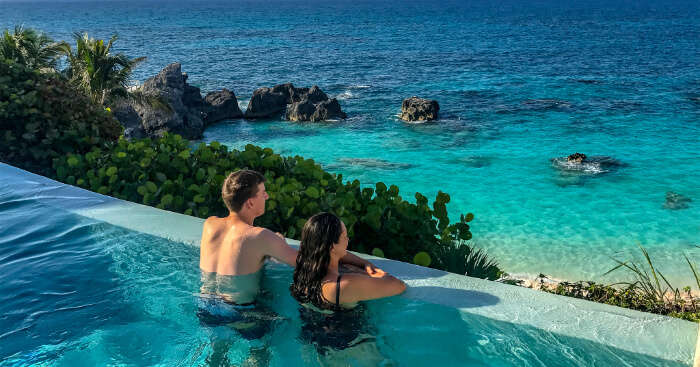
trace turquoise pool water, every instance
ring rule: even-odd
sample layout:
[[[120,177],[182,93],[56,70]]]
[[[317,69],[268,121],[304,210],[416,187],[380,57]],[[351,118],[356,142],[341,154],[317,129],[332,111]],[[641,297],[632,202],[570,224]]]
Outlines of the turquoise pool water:
[[[149,58],[135,73],[141,82],[172,61],[180,61],[191,82],[206,91],[224,87],[234,90],[243,106],[256,88],[290,81],[301,87],[316,84],[339,101],[349,117],[346,121],[312,125],[270,121],[221,123],[206,130],[204,141],[218,140],[238,149],[248,142],[274,148],[277,152],[314,158],[328,169],[369,185],[379,181],[399,185],[408,199],[417,191],[433,196],[439,189],[451,194],[450,213],[474,212],[473,238],[510,273],[545,274],[566,279],[596,279],[613,266],[612,256],[625,260],[638,253],[636,242],[646,246],[657,264],[678,287],[695,284],[682,252],[699,261],[700,213],[700,26],[698,1],[595,1],[577,2],[499,0],[495,1],[285,1],[271,0],[261,7],[258,1],[44,1],[8,0],[0,2],[0,28],[21,24],[42,29],[58,39],[69,40],[73,31],[84,30],[99,38],[120,34],[115,50]],[[566,174],[552,166],[550,159],[575,152],[612,157],[623,165],[600,174]],[[402,99],[413,95],[437,99],[441,106],[441,121],[424,125],[403,124],[396,118]],[[670,210],[663,207],[668,190],[692,199],[687,209]],[[606,281],[618,280],[624,276],[615,274]]]
[[[195,293],[199,291],[198,249],[194,246],[128,230],[67,212],[59,208],[43,204],[41,194],[24,199],[0,187],[0,355],[0,366],[50,365],[58,366],[135,365],[213,365],[215,355],[232,365],[246,365],[253,356],[265,355],[266,366],[313,366],[322,364],[316,348],[302,340],[299,306],[287,292],[292,270],[284,265],[266,265],[261,303],[276,313],[270,332],[262,340],[247,340],[228,327],[206,327],[198,319]],[[483,366],[681,366],[685,364],[621,350],[602,344],[462,312],[457,309],[398,297],[366,304],[361,318],[362,331],[375,341],[356,348],[329,354],[327,358],[343,365],[423,366],[427,364]],[[469,299],[471,292],[452,290],[453,303],[469,308],[498,304],[498,297],[481,295],[478,303]]]

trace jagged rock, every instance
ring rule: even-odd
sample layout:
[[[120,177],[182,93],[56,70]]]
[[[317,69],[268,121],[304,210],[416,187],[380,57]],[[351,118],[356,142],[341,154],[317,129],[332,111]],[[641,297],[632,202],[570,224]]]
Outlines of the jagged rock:
[[[289,91],[284,89],[280,90],[273,90],[273,88],[261,88],[254,91],[245,113],[245,118],[249,119],[271,117],[281,113],[285,110],[289,96]]]
[[[341,109],[340,105],[337,100],[334,98],[329,100],[323,100],[320,102],[314,104],[311,99],[305,99],[299,102],[293,103],[287,106],[286,115],[286,119],[290,121],[311,121],[313,122],[327,120],[335,118],[346,118],[346,114]]]
[[[290,83],[273,86],[272,88],[261,88],[255,91],[251,99],[245,114],[245,118],[259,118],[272,117],[284,113],[286,119],[292,121],[320,121],[335,118],[345,118],[346,114],[341,109],[340,105],[336,99],[330,99],[317,85],[310,88],[296,88]]]
[[[114,116],[124,127],[124,136],[129,139],[138,139],[145,138],[147,135],[142,126],[142,119],[133,107],[133,106],[127,103],[121,103],[112,108],[112,112]]]
[[[328,96],[317,86],[315,85],[306,91],[306,98],[311,102],[315,104],[329,100]]]
[[[223,120],[230,119],[235,119],[243,117],[243,114],[238,105],[238,102],[235,94],[227,89],[222,89],[224,90],[211,92],[207,94],[204,100],[205,123],[209,124]]]
[[[588,157],[584,154],[580,153],[576,152],[577,153],[572,154],[567,157],[567,161],[570,162],[577,163],[581,163]]]
[[[664,208],[672,210],[685,209],[689,207],[688,203],[693,200],[675,192],[670,191],[666,193],[666,198],[665,202],[663,206]]]
[[[204,129],[204,123],[201,117],[201,96],[198,88],[187,85],[186,78],[181,71],[181,66],[178,62],[167,66],[155,76],[146,80],[141,88],[142,94],[149,100],[160,100],[164,106],[159,103],[137,102],[132,105],[141,118],[143,129],[148,136],[159,136],[166,132],[177,133],[188,139],[200,138]]]
[[[400,117],[402,120],[411,122],[416,121],[427,121],[438,119],[439,105],[437,101],[420,98],[414,96],[403,100],[402,105],[402,110]]]
[[[290,121],[309,121],[316,111],[316,107],[310,100],[306,99],[299,102],[293,103],[288,106],[286,110],[286,119]]]
[[[125,137],[130,138],[155,137],[160,136],[165,132],[177,133],[188,139],[195,139],[200,138],[207,124],[226,119],[240,118],[242,115],[234,93],[226,89],[208,94],[206,100],[202,98],[200,88],[187,84],[187,74],[181,72],[181,64],[173,63],[166,67],[153,77],[148,79],[137,90],[141,96],[135,99],[122,102],[113,110],[115,116],[125,128]]]
[[[183,72],[184,86],[184,90],[182,100],[183,103],[186,107],[200,110],[204,108],[204,100],[202,99],[201,92],[200,88],[190,85],[186,83],[187,78],[187,74]]]
[[[334,99],[326,100],[321,102],[316,105],[316,109],[313,115],[311,116],[310,121],[321,121],[336,118],[346,118],[347,116],[341,109],[341,107],[337,99],[333,98]]]

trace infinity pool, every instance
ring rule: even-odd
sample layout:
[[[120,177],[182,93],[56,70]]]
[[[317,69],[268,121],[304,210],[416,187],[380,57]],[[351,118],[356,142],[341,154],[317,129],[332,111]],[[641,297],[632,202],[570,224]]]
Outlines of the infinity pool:
[[[247,340],[227,326],[209,327],[202,324],[196,314],[196,294],[199,289],[198,248],[193,245],[123,228],[62,209],[40,194],[20,196],[10,185],[0,189],[0,366],[39,365],[67,366],[126,365],[253,365],[292,366],[332,364],[340,365],[459,366],[688,366],[693,355],[688,351],[670,359],[631,351],[636,347],[622,348],[513,322],[502,321],[479,314],[478,309],[494,309],[507,302],[505,297],[476,290],[452,289],[431,284],[432,273],[416,273],[411,276],[401,275],[411,287],[407,296],[366,303],[360,315],[361,334],[370,341],[351,348],[320,355],[316,347],[301,338],[302,323],[299,306],[288,293],[292,268],[274,263],[266,264],[261,304],[275,312],[269,319],[271,331],[259,340]],[[695,332],[694,325],[682,322],[678,332],[680,348],[693,349],[686,341],[687,331]],[[448,295],[451,301],[436,305],[411,295]],[[545,319],[549,309],[533,309],[523,301],[525,313],[541,313]],[[392,263],[380,259],[380,265],[391,268]],[[521,288],[509,287],[509,292],[517,295]],[[664,319],[658,318],[658,327],[664,327]],[[132,215],[129,210],[123,210],[124,218]],[[77,199],[65,197],[66,204]],[[572,313],[579,306],[571,304]]]

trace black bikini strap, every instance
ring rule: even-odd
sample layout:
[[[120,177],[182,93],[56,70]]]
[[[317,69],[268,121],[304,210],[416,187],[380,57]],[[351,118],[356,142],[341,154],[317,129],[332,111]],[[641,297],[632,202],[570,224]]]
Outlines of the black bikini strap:
[[[339,275],[337,279],[336,286],[336,300],[335,304],[338,308],[339,307],[339,303],[340,285],[340,280],[342,275]]]

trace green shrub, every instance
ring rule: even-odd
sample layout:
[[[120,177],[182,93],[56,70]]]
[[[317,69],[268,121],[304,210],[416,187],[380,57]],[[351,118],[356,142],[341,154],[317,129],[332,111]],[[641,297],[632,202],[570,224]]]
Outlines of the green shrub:
[[[65,80],[58,75],[44,74],[8,60],[0,61],[0,161],[48,176],[53,176],[51,166],[52,159],[71,153],[83,154],[106,142],[116,141],[121,133],[121,125],[103,108],[94,104],[85,96],[70,88]]]
[[[111,196],[164,209],[205,218],[212,215],[225,216],[229,213],[221,200],[221,187],[226,175],[234,170],[246,168],[261,171],[267,178],[266,188],[269,195],[265,215],[257,219],[256,224],[284,233],[289,238],[299,238],[302,226],[310,216],[321,211],[336,213],[347,225],[353,251],[380,253],[388,258],[411,262],[417,253],[426,252],[432,256],[446,244],[471,238],[468,222],[474,218],[472,214],[462,215],[458,223],[450,224],[445,206],[449,201],[449,195],[439,192],[431,209],[425,196],[416,193],[416,204],[402,199],[397,186],[377,183],[375,189],[360,187],[359,181],[343,182],[342,176],[328,173],[312,160],[299,157],[282,157],[270,149],[247,145],[243,151],[229,150],[219,143],[202,144],[190,149],[189,142],[176,135],[166,134],[163,138],[152,140],[129,141],[122,139],[108,149],[97,148],[85,154],[71,154],[55,160],[54,167],[59,180]]]

